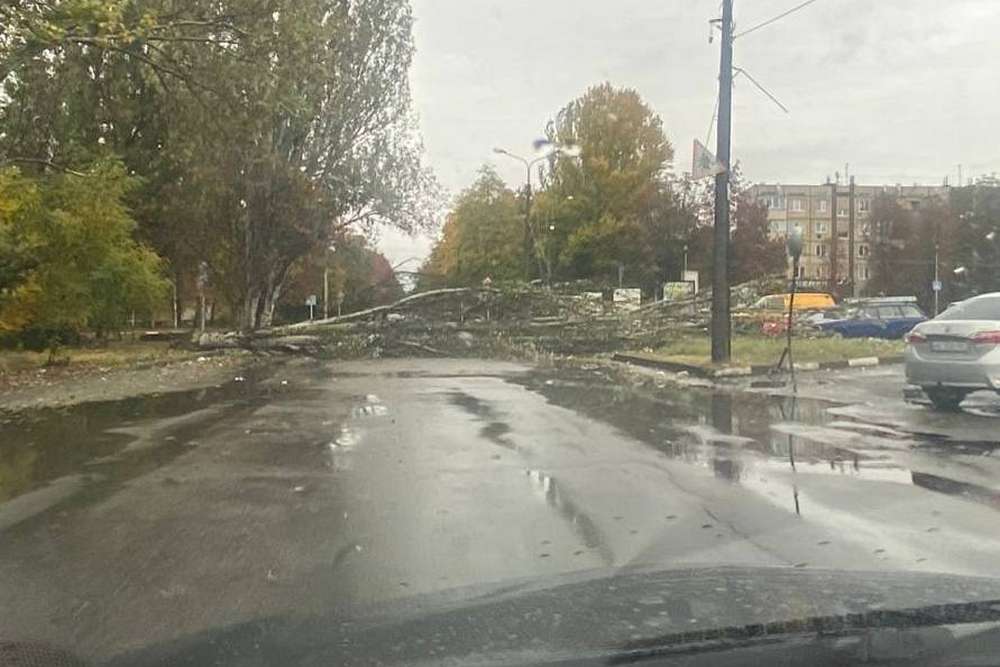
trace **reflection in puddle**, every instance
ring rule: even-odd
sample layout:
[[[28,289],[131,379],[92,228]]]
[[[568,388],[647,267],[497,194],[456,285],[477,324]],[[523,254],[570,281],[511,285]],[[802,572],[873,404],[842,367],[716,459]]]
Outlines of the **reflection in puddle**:
[[[264,402],[271,389],[255,382],[259,372],[248,372],[246,377],[220,386],[136,397],[121,400],[90,402],[68,407],[27,410],[0,422],[0,512],[6,512],[6,525],[13,525],[10,516],[25,518],[40,514],[50,504],[38,502],[39,498],[58,499],[60,505],[94,499],[124,480],[136,477],[166,464],[196,445],[196,439],[208,423],[214,423]],[[29,504],[35,509],[31,513],[23,510]],[[82,477],[77,475],[81,470],[88,473]],[[77,480],[71,486],[65,480]]]
[[[614,555],[601,531],[590,517],[579,509],[570,499],[565,496],[555,478],[541,471],[528,469],[525,473],[535,493],[554,509],[564,519],[568,522],[573,530],[587,548],[595,550],[607,566],[614,563]]]
[[[353,418],[375,417],[384,416],[389,414],[388,408],[376,394],[369,394],[364,397],[364,404],[354,407],[352,413]]]
[[[917,486],[1000,509],[1000,483],[990,457],[979,456],[1000,447],[1000,442],[958,442],[865,421],[854,416],[837,404],[819,400],[761,394],[730,393],[690,387],[663,388],[623,387],[622,383],[601,373],[579,369],[561,369],[556,383],[544,373],[520,381],[552,402],[594,416],[651,445],[673,459],[710,470],[715,477],[751,489],[787,511],[804,515],[825,508],[809,507],[810,490],[813,484],[849,484],[838,492],[843,498],[856,497],[861,501],[876,489],[857,485],[877,483]]]
[[[1000,509],[1000,491],[974,484],[950,479],[927,473],[922,473],[914,471],[911,475],[913,484],[937,492],[969,499],[995,508]]]
[[[350,454],[360,446],[365,436],[365,429],[349,423],[340,424],[335,436],[327,445],[331,455],[328,466],[337,471],[345,471],[353,469],[354,462]],[[389,414],[389,409],[377,394],[368,394],[363,396],[354,396],[361,403],[351,408],[351,421],[361,421],[372,418],[382,417]],[[331,425],[335,422],[324,422],[324,425]]]
[[[341,425],[339,435],[330,444],[330,449],[353,449],[360,443],[361,439],[360,433],[348,425]]]
[[[463,391],[452,391],[447,394],[451,403],[462,408],[475,417],[477,421],[487,422],[480,430],[480,435],[494,443],[510,450],[519,450],[518,446],[507,437],[511,430],[509,424],[501,419],[504,415],[489,403]]]

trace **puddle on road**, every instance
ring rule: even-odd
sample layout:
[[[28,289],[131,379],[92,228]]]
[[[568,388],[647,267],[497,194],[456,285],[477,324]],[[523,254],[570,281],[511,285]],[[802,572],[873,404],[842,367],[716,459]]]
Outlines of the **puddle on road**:
[[[105,483],[119,483],[167,463],[194,446],[206,423],[218,419],[222,408],[247,408],[260,402],[276,388],[259,386],[258,375],[249,375],[219,386],[110,401],[92,402],[64,408],[48,408],[24,411],[0,423],[0,513],[13,501],[63,480],[83,475],[83,479]]]
[[[821,400],[716,391],[697,388],[666,388],[627,387],[601,370],[564,369],[557,371],[535,373],[514,381],[546,397],[551,403],[581,412],[613,425],[637,440],[649,443],[672,458],[709,469],[717,477],[773,496],[779,488],[788,495],[775,501],[790,511],[799,513],[799,489],[795,484],[795,474],[835,476],[851,483],[868,481],[907,484],[1000,509],[1000,482],[983,482],[973,475],[965,475],[963,468],[974,467],[964,459],[986,457],[1000,449],[1000,437],[995,441],[958,441],[906,431],[904,426],[872,424],[837,409],[840,404]],[[989,468],[974,473],[987,480],[992,473]]]
[[[504,419],[505,415],[488,402],[462,391],[455,390],[446,393],[451,403],[461,408],[470,414],[477,420],[485,423],[480,430],[480,436],[506,449],[517,451],[518,447],[507,436],[512,430],[509,424]]]
[[[610,547],[610,541],[591,517],[577,507],[562,491],[556,478],[539,470],[527,469],[525,474],[533,491],[537,494],[563,518],[577,535],[586,548],[595,551],[606,566],[614,563],[614,554]]]

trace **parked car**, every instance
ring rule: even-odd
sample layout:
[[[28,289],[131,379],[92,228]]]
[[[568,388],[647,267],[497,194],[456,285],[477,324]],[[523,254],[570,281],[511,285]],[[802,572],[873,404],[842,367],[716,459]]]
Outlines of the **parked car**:
[[[927,316],[916,303],[916,299],[911,297],[882,297],[876,298],[852,300],[848,303],[843,318],[820,321],[814,324],[821,330],[839,334],[844,337],[851,338],[868,337],[890,339],[900,339],[916,325],[927,320]]]
[[[908,383],[920,387],[937,409],[955,410],[968,394],[978,390],[991,390],[1000,392],[1000,292],[975,297],[953,305],[936,318],[918,325],[906,336],[905,371]]]
[[[793,311],[810,310],[823,310],[835,308],[837,303],[831,294],[816,292],[803,292],[795,294],[793,306]],[[789,293],[764,296],[754,304],[753,309],[787,313],[791,297]]]
[[[751,309],[750,315],[755,321],[759,321],[762,333],[766,335],[782,335],[787,327],[787,316],[790,304],[797,319],[805,317],[810,317],[836,309],[837,305],[831,294],[817,292],[796,293],[792,303],[790,293],[768,295],[758,300]]]

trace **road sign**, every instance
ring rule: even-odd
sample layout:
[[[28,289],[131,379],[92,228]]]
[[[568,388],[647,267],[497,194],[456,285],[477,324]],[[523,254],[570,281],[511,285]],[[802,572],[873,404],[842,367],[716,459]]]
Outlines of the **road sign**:
[[[693,153],[692,178],[699,179],[723,173],[727,170],[704,145],[699,140],[694,140]]]
[[[635,288],[620,288],[613,291],[613,302],[616,310],[630,311],[637,310],[641,304],[641,289]]]
[[[318,302],[316,295],[310,295],[306,298],[305,305],[308,306],[316,306]]]
[[[941,281],[940,280],[937,280],[933,281],[932,286],[933,291],[937,292],[941,291],[943,286]]]
[[[699,272],[695,270],[688,270],[683,272],[682,276],[682,280],[688,282],[693,283],[693,289],[696,294],[700,290],[699,280]]]

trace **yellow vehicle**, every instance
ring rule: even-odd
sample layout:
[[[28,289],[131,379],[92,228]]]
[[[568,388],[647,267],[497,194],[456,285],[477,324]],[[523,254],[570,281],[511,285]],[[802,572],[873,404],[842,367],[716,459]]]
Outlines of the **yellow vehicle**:
[[[793,306],[793,311],[808,310],[826,310],[838,307],[832,295],[826,293],[812,292],[796,293]],[[761,310],[784,312],[788,311],[791,295],[786,293],[766,296],[758,300],[752,308]]]

